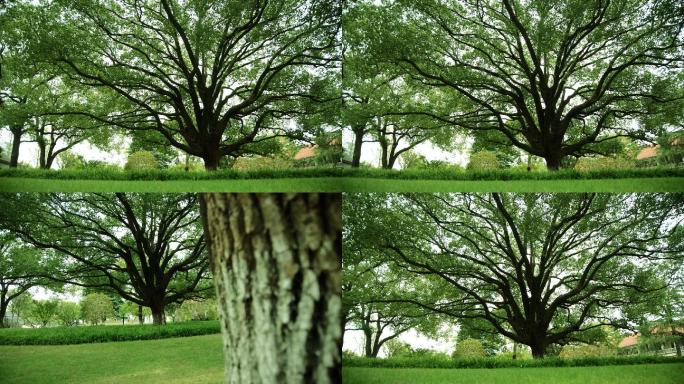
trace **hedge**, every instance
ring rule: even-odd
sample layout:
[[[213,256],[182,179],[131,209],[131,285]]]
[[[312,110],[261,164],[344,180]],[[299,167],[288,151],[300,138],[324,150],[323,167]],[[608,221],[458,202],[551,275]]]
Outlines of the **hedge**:
[[[521,368],[538,367],[568,367],[591,366],[648,364],[675,363],[684,363],[684,357],[669,357],[653,355],[639,355],[637,356],[613,356],[589,357],[570,359],[563,359],[556,357],[550,357],[542,359],[532,359],[516,360],[493,357],[485,358],[456,358],[458,359],[433,357],[387,358],[347,357],[343,359],[343,367],[391,368],[512,368],[517,367]]]
[[[192,336],[221,333],[218,321],[194,321],[190,322],[168,324],[160,326],[150,325],[110,325],[62,327],[31,329],[21,328],[12,328],[0,329],[0,345],[53,345],[76,344],[157,339]]]
[[[388,170],[368,168],[329,168],[262,169],[250,171],[239,171],[231,169],[224,169],[211,172],[203,171],[158,170],[130,171],[106,169],[46,170],[26,168],[8,169],[0,169],[0,177],[13,177],[74,180],[84,179],[93,180],[210,180],[296,178],[339,177],[373,178],[415,180],[419,179],[430,180],[547,180],[580,179],[643,178],[668,177],[684,177],[684,167],[669,167],[614,169],[605,169],[583,172],[572,169],[564,169],[554,172],[532,172],[516,169],[507,169],[484,171],[471,171],[452,168],[440,168],[399,170]]]

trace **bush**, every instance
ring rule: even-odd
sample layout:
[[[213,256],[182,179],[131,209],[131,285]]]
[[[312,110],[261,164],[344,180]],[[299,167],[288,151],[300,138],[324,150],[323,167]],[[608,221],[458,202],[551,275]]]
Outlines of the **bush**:
[[[600,346],[588,344],[581,345],[567,345],[563,346],[560,352],[559,357],[565,359],[569,359],[589,357],[598,356],[611,356],[616,354],[616,350],[617,349],[605,346]]]
[[[452,169],[429,169],[389,170],[365,168],[310,168],[288,169],[262,169],[251,171],[238,171],[231,169],[222,169],[211,172],[193,172],[160,170],[130,171],[124,172],[120,169],[94,169],[62,170],[58,171],[37,169],[0,169],[0,177],[11,177],[74,180],[106,180],[110,181],[123,180],[237,180],[260,179],[336,177],[365,178],[378,178],[396,180],[510,180],[557,180],[639,178],[684,177],[684,167],[669,167],[610,169],[582,172],[572,169],[564,169],[554,172],[537,172],[517,171],[509,169],[468,172]]]
[[[575,170],[582,172],[601,170],[605,170],[628,169],[634,167],[634,162],[623,158],[600,157],[592,158],[583,157],[578,159],[574,167]]]
[[[263,157],[240,157],[235,160],[231,168],[238,171],[250,171],[262,169],[274,169],[293,168],[293,162],[289,160],[281,158]]]
[[[34,300],[30,312],[29,317],[32,322],[37,322],[40,326],[44,327],[48,325],[55,317],[57,313],[59,302],[53,299],[51,300]]]
[[[454,351],[452,354],[452,357],[457,359],[464,358],[470,359],[475,358],[485,358],[485,353],[484,348],[479,340],[473,339],[465,339],[458,342]]]
[[[72,326],[77,325],[81,315],[80,310],[80,306],[75,303],[67,301],[61,301],[58,306],[56,315],[57,319],[61,325],[66,326]]]
[[[132,170],[136,171],[141,170],[149,170],[158,169],[158,165],[153,153],[146,151],[138,151],[129,155],[126,163],[124,169],[129,171]]]
[[[204,321],[202,322],[193,322],[158,325],[108,325],[44,328],[40,329],[23,329],[17,328],[0,329],[0,345],[52,345],[75,344],[122,341],[143,340],[204,335],[221,333],[219,321]]]
[[[454,359],[439,357],[418,358],[414,357],[389,358],[385,359],[377,358],[356,357],[343,359],[343,367],[393,368],[504,368],[553,367],[601,366],[612,365],[658,364],[663,363],[684,363],[684,357],[670,357],[654,355],[638,355],[636,356],[615,356],[593,357],[570,359],[563,359],[556,357],[550,357],[542,359],[521,359],[511,360],[492,357],[488,358]]]
[[[395,338],[387,341],[384,345],[385,350],[388,357],[392,358],[393,357],[403,357],[412,356],[413,350],[409,344],[401,341]]]
[[[495,152],[489,151],[484,150],[470,154],[469,162],[467,166],[467,170],[482,171],[495,170],[501,168],[500,163],[497,157]]]
[[[105,322],[107,318],[114,314],[113,305],[111,299],[106,295],[102,293],[94,293],[86,296],[82,299],[81,306],[81,312],[84,320],[94,325]]]
[[[204,301],[188,300],[183,302],[176,312],[176,315],[180,321],[188,321],[193,320],[197,321],[208,320],[218,320],[217,305],[216,301],[212,299],[202,300]]]

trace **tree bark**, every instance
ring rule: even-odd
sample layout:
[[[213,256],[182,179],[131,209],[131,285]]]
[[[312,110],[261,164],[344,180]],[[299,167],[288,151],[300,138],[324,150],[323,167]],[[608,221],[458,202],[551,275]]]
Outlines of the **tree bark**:
[[[533,358],[536,359],[544,358],[546,349],[546,345],[544,343],[538,342],[532,342],[534,343],[530,343],[530,346]]]
[[[138,320],[140,325],[144,324],[144,321],[143,308],[140,304],[138,307]]]
[[[361,152],[363,141],[364,132],[363,129],[354,129],[354,142],[352,162],[351,166],[356,168],[360,166]]]
[[[8,325],[5,324],[5,317],[7,312],[7,308],[9,304],[9,302],[6,298],[6,292],[3,291],[0,296],[0,328],[4,328]]]
[[[165,306],[163,302],[157,301],[152,304],[150,308],[152,312],[153,322],[154,325],[161,325],[166,324],[165,310]]]
[[[561,163],[562,158],[559,152],[560,151],[549,151],[545,157],[544,157],[547,167],[548,170],[552,171],[556,171],[560,169]]]
[[[221,157],[219,149],[211,151],[206,151],[203,157],[205,168],[207,170],[213,171],[218,169],[220,163]]]
[[[225,359],[225,383],[235,384],[302,383],[341,383],[341,231],[340,194],[204,194],[202,201],[203,219],[212,265],[223,334]]]
[[[9,167],[14,168],[18,167],[19,150],[21,142],[21,137],[23,133],[22,126],[11,126],[10,130],[12,134],[12,144],[10,158]]]

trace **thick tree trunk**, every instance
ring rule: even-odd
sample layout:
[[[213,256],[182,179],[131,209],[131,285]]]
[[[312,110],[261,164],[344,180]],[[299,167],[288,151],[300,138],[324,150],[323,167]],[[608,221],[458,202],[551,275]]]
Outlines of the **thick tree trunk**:
[[[559,170],[561,165],[562,157],[559,150],[554,151],[552,150],[546,153],[548,154],[544,157],[547,167],[547,169],[551,171],[555,171]]]
[[[166,324],[165,308],[165,304],[162,297],[155,300],[150,307],[152,313],[153,321],[153,325],[161,325]]]
[[[539,342],[535,342],[537,343],[532,343],[528,346],[530,346],[533,358],[537,359],[540,358],[544,358],[546,349],[546,344]]]
[[[5,302],[5,298],[3,296],[0,300],[0,328],[4,328],[8,326],[9,325],[5,323],[5,317],[7,312],[8,302]]]
[[[46,164],[47,162],[46,157],[47,159],[46,150],[46,145],[44,141],[42,140],[38,140],[37,145],[38,143],[39,151],[39,168],[43,169],[47,169]]]
[[[15,168],[18,166],[19,150],[21,142],[21,138],[23,131],[21,126],[14,126],[10,128],[12,135],[12,144],[10,156],[9,167],[13,167]]]
[[[360,165],[361,153],[363,142],[364,131],[362,129],[358,130],[354,130],[354,143],[352,161],[352,167],[359,167]]]
[[[218,149],[217,150],[207,151],[203,157],[205,168],[207,170],[213,171],[218,169],[221,158],[222,157]]]
[[[140,325],[144,324],[144,321],[143,308],[140,304],[138,307],[138,320]]]
[[[202,202],[203,218],[213,271],[224,340],[225,366],[225,383],[235,384],[300,383],[341,383],[341,254],[340,194],[204,194]]]

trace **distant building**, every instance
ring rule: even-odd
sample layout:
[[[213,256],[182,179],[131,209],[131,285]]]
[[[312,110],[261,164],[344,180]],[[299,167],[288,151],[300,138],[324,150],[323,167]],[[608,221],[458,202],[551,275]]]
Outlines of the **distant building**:
[[[618,346],[619,350],[619,354],[623,355],[646,354],[652,354],[666,356],[677,356],[677,344],[681,349],[684,345],[684,328],[676,328],[675,337],[667,337],[662,340],[655,339],[649,343],[639,342],[642,337],[638,332],[633,335],[628,336],[622,339]],[[663,329],[660,327],[654,327],[651,332],[656,335],[668,336],[672,336],[673,332],[671,330]]]

